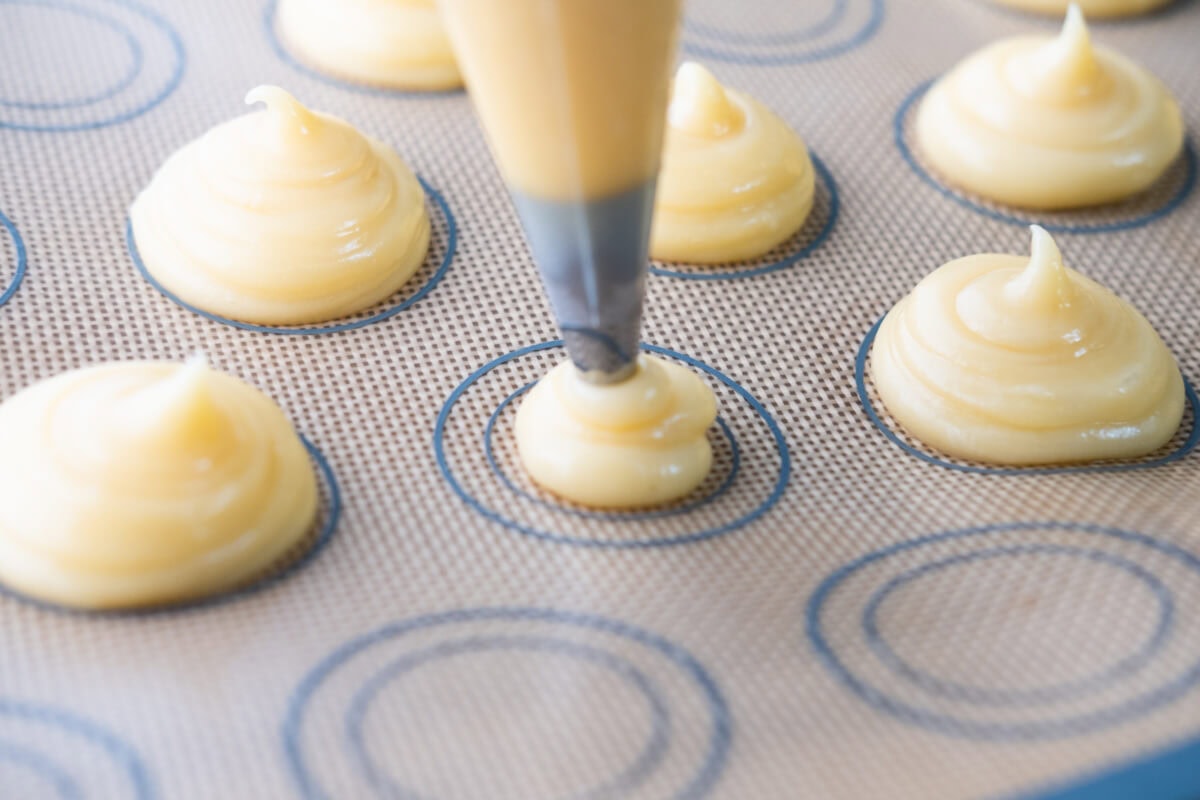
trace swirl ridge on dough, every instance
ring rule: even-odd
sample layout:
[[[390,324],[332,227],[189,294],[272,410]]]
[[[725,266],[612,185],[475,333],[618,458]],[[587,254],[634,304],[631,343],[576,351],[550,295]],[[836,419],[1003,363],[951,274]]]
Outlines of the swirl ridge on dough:
[[[987,253],[958,259],[935,270],[889,312],[879,329],[871,353],[871,372],[882,401],[893,417],[916,438],[949,455],[985,463],[1020,465],[1079,462],[1146,455],[1169,441],[1180,425],[1185,403],[1184,383],[1176,362],[1151,325],[1136,309],[1104,287],[1065,266],[1055,243],[1046,231],[1034,225],[1032,258]]]
[[[532,480],[550,491],[573,502],[600,508],[633,508],[660,505],[684,497],[703,482],[712,465],[712,450],[706,434],[716,418],[716,400],[711,390],[699,377],[682,365],[642,354],[635,375],[618,384],[592,384],[568,361],[559,364],[530,390],[518,409],[515,426],[519,458]]]
[[[1144,68],[1112,50],[1094,46],[1079,6],[1072,5],[1058,37],[1033,36],[1002,40],[970,56],[932,86],[921,103],[915,124],[922,154],[947,181],[980,196],[1017,207],[1044,210],[1067,209],[1100,205],[1133,196],[1153,185],[1184,149],[1184,126],[1179,106],[1164,85]]]
[[[317,480],[308,452],[277,405],[258,390],[234,377],[213,371],[201,356],[184,365],[162,362],[115,363],[67,372],[29,387],[0,405],[0,486],[4,486],[4,502],[0,504],[0,581],[24,594],[63,605],[93,608],[118,608],[176,602],[232,589],[266,570],[309,532],[317,511]]]
[[[651,256],[659,260],[712,264],[757,258],[788,239],[803,226],[814,204],[815,174],[811,158],[803,141],[785,122],[753,97],[723,87],[704,67],[690,61],[678,68],[669,109],[662,168],[659,175],[651,242]]]
[[[170,156],[132,206],[131,219],[137,250],[149,273],[168,290],[203,311],[252,323],[281,325],[324,322],[360,311],[394,294],[421,267],[432,234],[422,188],[412,172],[389,146],[362,134],[338,118],[309,110],[279,87],[261,86],[247,94],[247,104],[264,103],[267,109],[219,125]]]

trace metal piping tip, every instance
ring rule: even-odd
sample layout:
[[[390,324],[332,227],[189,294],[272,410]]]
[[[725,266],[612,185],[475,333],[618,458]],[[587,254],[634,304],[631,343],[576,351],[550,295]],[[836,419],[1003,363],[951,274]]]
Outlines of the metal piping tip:
[[[513,191],[513,196],[571,360],[589,382],[603,384],[621,382],[636,371],[648,259],[648,248],[655,184],[653,179],[634,189],[600,199],[548,200]]]

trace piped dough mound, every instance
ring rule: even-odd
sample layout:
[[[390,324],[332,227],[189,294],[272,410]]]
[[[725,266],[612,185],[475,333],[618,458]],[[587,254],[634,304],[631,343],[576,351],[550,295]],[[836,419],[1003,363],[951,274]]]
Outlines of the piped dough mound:
[[[349,81],[382,87],[424,91],[446,90],[461,87],[462,79],[449,40],[439,17],[434,0],[279,0],[278,23],[283,39],[300,60],[323,72]]]
[[[590,383],[569,360],[558,365],[531,389],[518,409],[515,428],[519,457],[530,477],[538,484],[557,495],[581,505],[614,509],[658,506],[686,496],[702,483],[711,468],[712,452],[706,434],[716,417],[716,400],[711,390],[699,377],[682,365],[643,354],[632,377],[620,383],[604,385]]]
[[[246,103],[264,102],[267,108],[219,125],[170,156],[130,208],[135,247],[147,271],[167,290],[194,307],[223,317],[264,325],[312,324],[337,319],[370,307],[397,292],[422,265],[431,239],[423,189],[410,169],[389,146],[362,134],[341,119],[308,110],[281,88],[264,86],[249,92]]]
[[[1166,6],[1176,0],[1077,0],[1077,4],[1084,13],[1094,18],[1111,18],[1131,16],[1148,13]],[[1026,11],[1051,15],[1063,15],[1071,4],[1069,0],[994,0],[998,3]]]
[[[1184,127],[1178,104],[1161,82],[1142,67],[1112,50],[1094,47],[1081,12],[1073,4],[1058,38],[1034,36],[1002,40],[969,57],[936,83],[922,101],[915,124],[921,153],[947,182],[987,199],[1019,208],[1057,210],[1101,205],[1137,195],[1159,180],[1177,158],[1184,144]]]
[[[1132,306],[1101,285],[1064,266],[1059,250],[1046,230],[1034,226],[1032,258],[987,253],[955,260],[934,271],[888,313],[879,329],[871,354],[871,371],[880,396],[888,411],[908,432],[930,446],[949,455],[989,464],[1030,465],[1130,458],[1154,452],[1170,440],[1181,423],[1185,400],[1184,384],[1176,362],[1149,322]]]
[[[27,388],[0,405],[0,581],[18,592],[48,602],[80,608],[112,609],[179,602],[232,589],[264,572],[311,530],[317,510],[317,483],[311,459],[286,417],[271,399],[239,379],[211,370],[201,357],[187,363],[139,362],[115,363],[67,372]]]
[[[654,259],[702,264],[713,264],[757,258],[793,236],[803,225],[814,204],[815,175],[812,162],[803,140],[776,115],[753,97],[723,87],[705,68],[689,61],[678,69],[670,102],[662,168],[658,180],[650,251]]]

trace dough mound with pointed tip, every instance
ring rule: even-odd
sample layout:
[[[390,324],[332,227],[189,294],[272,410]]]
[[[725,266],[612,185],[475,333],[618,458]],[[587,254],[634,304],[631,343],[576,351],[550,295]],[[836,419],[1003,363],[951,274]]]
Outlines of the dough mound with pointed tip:
[[[455,89],[463,83],[449,40],[438,15],[434,0],[279,0],[278,22],[283,38],[302,60],[319,70],[350,81],[376,86],[423,91]]]
[[[755,99],[724,87],[703,67],[690,61],[678,69],[669,110],[663,161],[657,189],[650,251],[654,259],[701,264],[717,264],[760,257],[795,234],[803,225],[814,205],[815,171],[804,142],[779,117]]]
[[[1031,36],[1002,40],[972,55],[936,83],[923,98],[915,124],[920,153],[947,182],[987,199],[1021,208],[1051,210],[1098,206],[1138,194],[1158,181],[1179,156],[1184,144],[1184,126],[1178,105],[1163,84],[1141,66],[1111,50],[1094,46],[1078,6],[1072,6],[1061,33],[1056,37]]]
[[[682,365],[643,354],[633,377],[612,385],[589,384],[569,360],[558,365],[532,388],[518,408],[515,431],[520,461],[535,482],[563,498],[587,506],[618,509],[657,506],[685,497],[703,482],[711,467],[712,453],[706,434],[716,418],[716,401],[712,391],[698,376]]]
[[[0,405],[0,579],[9,588],[43,601],[80,608],[109,609],[173,603],[230,590],[263,573],[311,530],[317,510],[317,479],[306,449],[277,405],[258,390],[233,377],[213,371],[199,358],[185,365],[159,362],[115,363],[67,372],[24,389]]]
[[[220,125],[170,156],[135,202],[130,213],[135,245],[147,271],[170,292],[192,306],[223,317],[264,325],[312,324],[337,319],[365,310],[395,294],[418,270],[426,257],[431,234],[423,190],[413,173],[390,147],[361,133],[340,119],[308,110],[281,88],[265,86],[250,91],[246,103],[264,102],[267,107]]]
[[[987,253],[959,259],[937,269],[889,312],[879,329],[871,354],[871,372],[886,410],[910,433],[933,448],[954,456],[990,464],[1027,465],[1135,457],[1155,451],[1171,439],[1181,422],[1185,401],[1184,384],[1176,362],[1148,321],[1132,306],[1101,285],[1064,266],[1056,244],[1044,230],[1035,226],[1032,258]]]

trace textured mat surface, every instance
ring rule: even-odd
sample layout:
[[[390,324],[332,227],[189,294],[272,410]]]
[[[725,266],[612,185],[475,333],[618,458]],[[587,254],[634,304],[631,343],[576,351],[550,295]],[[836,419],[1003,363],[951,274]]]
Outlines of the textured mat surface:
[[[1200,472],[1190,411],[1182,435],[1150,460],[1056,473],[996,473],[940,458],[905,439],[857,376],[858,354],[875,321],[922,276],[948,259],[980,251],[1026,252],[1028,216],[954,195],[927,174],[908,142],[909,100],[971,49],[1000,36],[1055,29],[1055,21],[1015,14],[979,0],[692,0],[683,50],[770,105],[800,132],[824,165],[815,217],[796,239],[764,261],[711,271],[665,263],[650,278],[644,341],[695,368],[718,392],[722,425],[711,432],[718,462],[709,482],[677,508],[629,518],[558,505],[523,478],[509,440],[516,393],[563,355],[529,255],[464,93],[424,97],[356,89],[300,69],[274,36],[269,5],[231,0],[0,0],[0,398],[59,371],[119,358],[183,358],[197,350],[273,395],[329,464],[343,503],[335,532],[307,561],[256,590],[186,610],[120,617],[71,614],[0,596],[0,796],[15,798],[491,797],[954,798],[1033,793],[1200,736]],[[315,332],[243,330],[180,307],[144,279],[125,244],[127,206],[168,153],[243,110],[241,97],[255,84],[274,83],[394,144],[430,187],[434,250],[415,283],[372,313]],[[1200,380],[1200,205],[1190,156],[1144,199],[1099,213],[1047,216],[1069,261],[1144,310],[1193,381]],[[1200,3],[1185,1],[1146,19],[1094,26],[1094,37],[1150,66],[1179,96],[1192,131],[1200,124]]]

